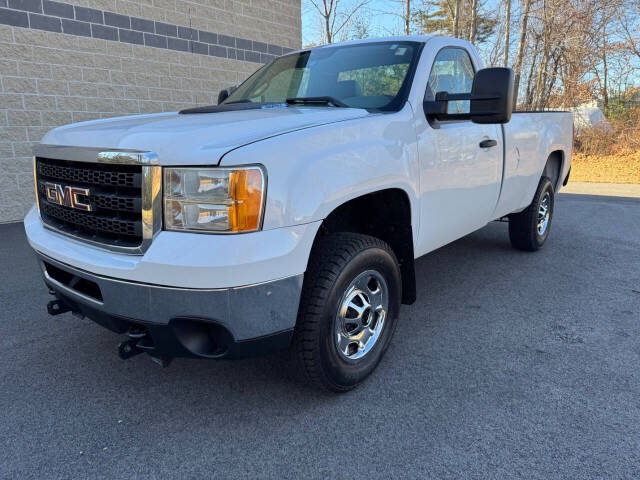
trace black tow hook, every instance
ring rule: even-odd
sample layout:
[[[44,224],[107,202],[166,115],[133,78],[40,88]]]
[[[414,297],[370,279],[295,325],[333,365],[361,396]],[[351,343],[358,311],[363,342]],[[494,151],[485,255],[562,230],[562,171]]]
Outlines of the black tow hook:
[[[132,325],[127,332],[128,340],[121,342],[118,346],[118,354],[121,359],[125,360],[144,352],[144,349],[139,348],[138,345],[139,341],[147,335],[147,331],[144,327],[136,325]]]
[[[125,360],[142,353],[148,353],[153,361],[163,367],[167,367],[171,362],[172,358],[167,356],[159,355],[155,352],[155,348],[152,340],[145,327],[137,325],[132,325],[127,333],[128,339],[122,342],[118,346],[118,354],[121,359]]]
[[[68,312],[72,310],[68,304],[58,299],[47,302],[47,311],[50,315],[54,316],[62,314]]]
[[[118,345],[118,354],[121,359],[125,360],[137,355],[143,353],[143,350],[139,349],[136,344],[137,344],[137,339],[129,339],[122,342]]]

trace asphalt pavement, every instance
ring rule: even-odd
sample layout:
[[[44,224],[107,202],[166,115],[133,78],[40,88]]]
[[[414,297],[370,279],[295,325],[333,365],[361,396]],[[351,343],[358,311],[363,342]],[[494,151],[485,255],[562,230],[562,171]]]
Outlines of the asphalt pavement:
[[[343,395],[322,394],[300,383],[290,371],[285,354],[239,361],[206,361],[179,359],[163,370],[144,355],[122,362],[115,353],[120,337],[86,320],[67,314],[52,318],[44,309],[49,298],[20,224],[0,225],[0,429],[0,479],[107,478],[145,479],[198,478],[349,478],[485,478],[570,479],[640,478],[640,199],[559,194],[555,217],[547,245],[535,254],[510,249],[506,224],[496,222],[417,261],[418,302],[403,307],[394,340],[377,371],[362,387]]]

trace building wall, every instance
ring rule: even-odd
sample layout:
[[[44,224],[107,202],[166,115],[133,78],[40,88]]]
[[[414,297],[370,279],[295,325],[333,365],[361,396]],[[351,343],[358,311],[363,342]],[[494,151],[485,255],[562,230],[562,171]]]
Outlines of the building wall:
[[[0,222],[20,220],[33,203],[32,148],[48,130],[58,125],[118,115],[170,111],[190,106],[217,103],[218,90],[238,83],[275,56],[300,47],[301,37],[300,0],[74,0],[74,4],[43,0],[0,0],[0,173]]]

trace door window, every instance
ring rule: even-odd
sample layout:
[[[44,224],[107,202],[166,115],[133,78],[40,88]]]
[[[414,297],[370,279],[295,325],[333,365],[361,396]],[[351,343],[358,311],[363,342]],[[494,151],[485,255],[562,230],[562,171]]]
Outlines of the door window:
[[[444,48],[437,55],[434,61],[430,74],[425,95],[425,100],[434,101],[436,93],[443,91],[454,94],[467,93],[471,92],[474,74],[474,68],[467,51],[461,48]],[[447,113],[452,114],[469,113],[470,109],[470,101],[449,101]]]

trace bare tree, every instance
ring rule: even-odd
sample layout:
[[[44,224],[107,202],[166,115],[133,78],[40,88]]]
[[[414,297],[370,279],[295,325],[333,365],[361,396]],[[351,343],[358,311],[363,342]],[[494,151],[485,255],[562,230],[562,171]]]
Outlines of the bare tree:
[[[515,77],[514,84],[514,109],[517,105],[518,93],[520,81],[522,66],[526,43],[527,26],[532,0],[524,0],[524,11],[522,15],[520,31],[520,36],[514,67],[514,73]]]
[[[524,104],[527,105],[532,105],[535,92],[533,82],[535,78],[534,73],[535,69],[538,64],[538,57],[540,53],[540,45],[541,35],[534,35],[534,42],[530,50],[529,67],[529,71],[527,77],[527,84],[526,86]]]
[[[624,64],[619,57],[620,45],[612,40],[621,38],[617,24],[616,16],[620,11],[621,0],[582,0],[574,2],[563,0],[531,0],[523,49],[519,47],[516,62],[519,86],[525,82],[524,97],[520,102],[526,109],[546,109],[551,105],[567,107],[583,102],[592,92],[602,100],[606,110],[612,85],[620,86]],[[616,74],[613,84],[611,70],[612,56],[615,56]]]
[[[602,21],[602,44],[600,52],[602,61],[603,74],[602,91],[602,95],[604,111],[607,111],[609,103],[608,90],[608,48],[607,39],[608,41],[607,32],[607,22]]]
[[[446,33],[475,42],[489,65],[513,65],[515,76],[515,105],[530,109],[542,109],[575,106],[590,100],[601,100],[606,114],[608,108],[620,108],[622,93],[640,82],[640,4],[638,0],[520,0],[516,3],[512,0],[502,0],[493,11],[484,9],[483,0],[423,0],[423,8],[414,6],[413,19],[417,31]]]
[[[596,68],[596,77],[600,84],[600,93],[602,100],[603,111],[607,112],[609,107],[610,69],[610,56],[624,47],[617,41],[625,30],[622,12],[624,8],[623,0],[601,0],[599,13],[596,17],[596,31],[599,31],[599,35],[598,50],[600,63],[599,68]]]
[[[469,32],[468,39],[470,43],[475,43],[477,30],[477,22],[478,4],[478,0],[472,0],[471,7],[471,16]]]
[[[386,0],[383,4],[385,8],[377,12],[381,14],[394,17],[401,20],[402,24],[400,29],[396,23],[395,28],[386,29],[389,33],[394,35],[399,34],[401,30],[406,35],[410,35],[412,28],[412,5],[411,0]]]
[[[510,40],[511,9],[511,0],[505,0],[505,6],[504,39],[504,51],[503,66],[506,67],[508,66]]]
[[[627,0],[623,6],[623,11],[620,20],[621,33],[624,39],[625,39],[626,47],[630,54],[640,60],[640,3],[636,0]]]
[[[340,35],[340,41],[346,40],[361,39],[367,38],[371,36],[371,15],[366,10],[362,10],[353,16],[346,27],[345,27]]]
[[[640,59],[640,44],[639,46],[640,40],[635,39],[631,31],[631,28],[626,20],[622,22],[622,27],[628,46],[628,48],[632,54],[636,56]]]
[[[346,8],[341,0],[309,0],[311,4],[320,16],[323,26],[323,32],[325,43],[333,43],[334,40],[343,30],[347,26],[354,15],[371,0],[358,0],[357,2],[348,4]]]
[[[461,0],[455,0],[455,5],[453,17],[453,36],[457,38],[459,38],[460,34],[460,27],[459,29],[460,24],[461,2]]]
[[[404,0],[405,5],[404,14],[404,31],[405,35],[409,35],[411,30],[411,0]]]

